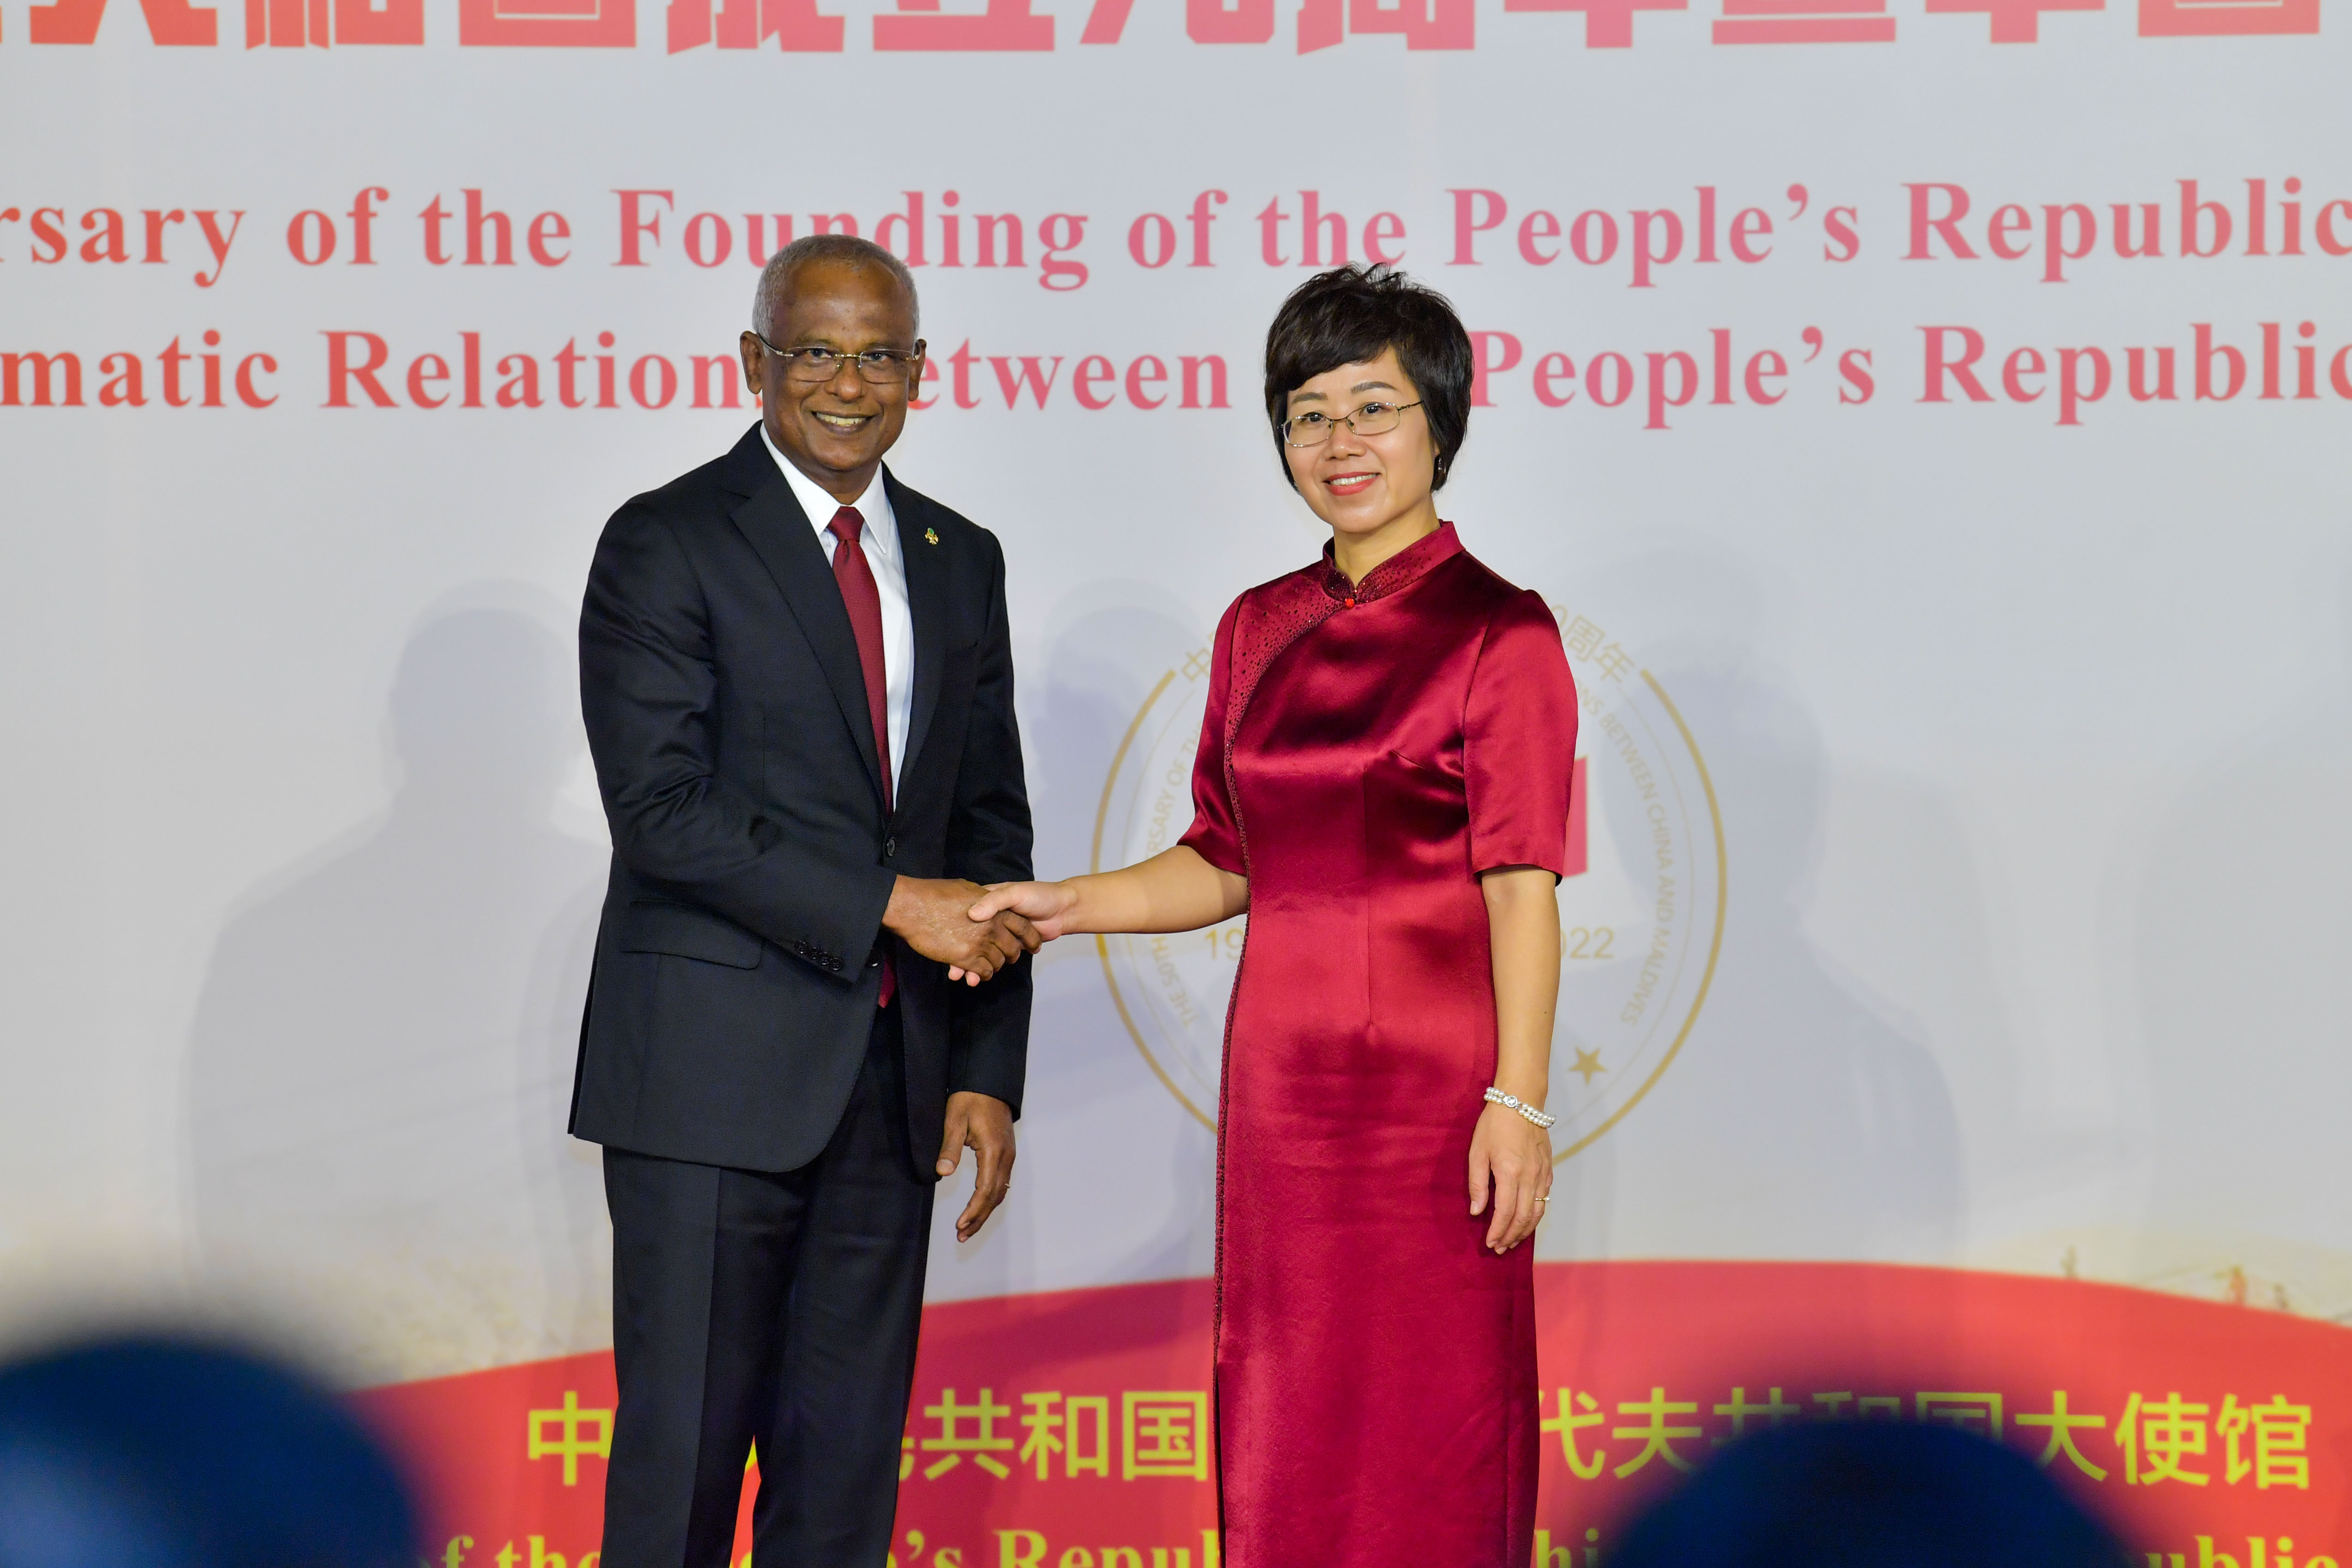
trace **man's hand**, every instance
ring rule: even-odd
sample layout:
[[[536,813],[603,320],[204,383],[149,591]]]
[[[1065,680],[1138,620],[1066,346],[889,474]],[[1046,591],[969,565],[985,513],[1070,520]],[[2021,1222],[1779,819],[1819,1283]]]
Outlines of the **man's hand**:
[[[970,1241],[1005,1197],[1016,1153],[1012,1112],[1006,1102],[981,1093],[962,1090],[948,1097],[944,1137],[936,1170],[942,1178],[952,1175],[960,1163],[961,1150],[970,1146],[977,1154],[977,1173],[973,1192],[956,1225],[958,1240]]]
[[[966,913],[985,890],[967,879],[900,878],[897,881],[881,922],[921,955],[950,965],[953,975],[975,985],[1042,943],[1034,927],[1021,915],[1009,913],[976,922]]]

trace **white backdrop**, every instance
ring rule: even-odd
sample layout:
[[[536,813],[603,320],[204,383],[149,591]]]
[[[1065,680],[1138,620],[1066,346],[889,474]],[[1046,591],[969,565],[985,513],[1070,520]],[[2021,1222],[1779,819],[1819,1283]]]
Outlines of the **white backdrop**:
[[[1478,556],[1604,632],[1576,668],[1612,701],[1668,693],[1693,745],[1655,760],[1690,800],[1703,767],[1720,814],[1724,931],[1690,952],[1717,959],[1683,1049],[1628,1113],[1571,1160],[1542,1257],[1909,1260],[2084,1276],[2352,1315],[2347,869],[2352,868],[2352,557],[2341,365],[2352,193],[2342,30],[2316,10],[2106,8],[2042,16],[2037,42],[1991,43],[1989,19],[1890,0],[1885,41],[1734,43],[1749,0],[1633,16],[1631,47],[1587,47],[1588,17],[1477,5],[1469,49],[1366,35],[1302,53],[1289,0],[1264,42],[1193,42],[1181,7],[1152,0],[1102,45],[1062,0],[1049,52],[876,51],[876,7],[848,0],[842,53],[684,47],[648,4],[628,48],[468,46],[446,0],[342,16],[334,47],[244,47],[246,16],[224,7],[215,47],[156,45],[140,6],[115,0],[87,45],[30,42],[40,12],[0,4],[0,349],[79,355],[81,405],[16,360],[0,412],[0,730],[8,739],[0,825],[0,1292],[20,1318],[70,1297],[261,1300],[312,1323],[366,1382],[466,1371],[609,1344],[605,1242],[593,1155],[561,1134],[604,847],[577,713],[571,632],[589,551],[614,505],[725,449],[751,415],[629,390],[639,358],[730,354],[756,276],[744,216],[853,214],[862,230],[924,194],[923,327],[940,369],[968,343],[969,391],[913,416],[893,467],[1005,541],[1041,871],[1090,864],[1126,736],[1233,595],[1319,549],[1255,412],[1262,328],[1301,268],[1301,193],[1345,218],[1456,301],[1496,368],[1444,507]],[[1124,1024],[1100,953],[1071,942],[1044,955],[1016,1198],[976,1245],[934,1244],[937,1299],[1199,1275],[1209,1269],[1212,1136],[1152,1069],[1181,1044],[1146,1016]],[[1130,363],[1216,354],[1230,369],[1227,407],[1133,406]],[[961,215],[1019,215],[1025,266],[942,266],[949,190]],[[389,406],[330,407],[331,333],[380,336]],[[1937,327],[1981,332],[1984,400],[1923,401]],[[1648,843],[1603,754],[1592,762],[1595,875]],[[466,191],[512,218],[512,266],[466,264]],[[1528,213],[1610,215],[1618,250],[1588,266]],[[2222,255],[2181,256],[2182,181],[2231,217]],[[2099,348],[2112,375],[2103,398],[2061,410],[2058,350]],[[2198,322],[2246,365],[2235,397],[2197,399],[2199,363]],[[2116,255],[2113,205],[2156,204],[2161,258]],[[1082,276],[1040,270],[1052,214],[1083,216]],[[2177,396],[2134,399],[2131,347],[2169,350]],[[101,406],[101,363],[139,355],[143,406]],[[1139,265],[1127,237],[1146,213],[1171,219],[1172,264]],[[542,406],[496,407],[509,354],[534,358]],[[159,353],[224,355],[215,408],[196,358],[167,407]],[[1044,407],[1005,405],[1024,354],[1058,368]],[[688,223],[707,211],[730,226],[727,261],[697,265]],[[1595,405],[1595,356],[1616,352],[1634,384],[1621,406]],[[1948,213],[1964,188],[1969,260],[1913,216]],[[623,190],[661,222],[624,266]],[[561,407],[556,354],[572,341],[586,407]],[[372,263],[353,266],[355,194],[373,190]],[[480,334],[482,408],[464,408],[465,332]],[[1208,260],[1192,267],[1195,197],[1215,189]],[[1648,376],[1696,394],[1648,428]],[[419,47],[349,44],[417,16]],[[432,265],[421,210],[455,213]],[[2186,25],[2315,31],[2152,37]]]

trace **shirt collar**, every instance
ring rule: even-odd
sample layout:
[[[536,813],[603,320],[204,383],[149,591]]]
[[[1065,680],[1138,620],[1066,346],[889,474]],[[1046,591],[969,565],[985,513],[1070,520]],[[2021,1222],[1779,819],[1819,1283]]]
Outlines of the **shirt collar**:
[[[759,426],[761,440],[821,540],[829,532],[831,521],[842,504],[793,465],[775,446],[762,420]],[[865,519],[866,543],[887,559],[897,560],[899,544],[894,514],[887,497],[884,469],[880,465],[866,490],[851,504]]]

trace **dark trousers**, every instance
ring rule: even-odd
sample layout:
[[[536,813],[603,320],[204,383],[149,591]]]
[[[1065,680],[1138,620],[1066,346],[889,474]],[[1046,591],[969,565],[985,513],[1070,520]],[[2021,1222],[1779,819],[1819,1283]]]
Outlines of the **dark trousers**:
[[[860,1079],[829,1144],[814,1163],[788,1173],[761,1173],[605,1150],[603,1163],[614,1244],[614,1335],[619,1398],[606,1485],[603,1568],[722,1568],[729,1562],[747,1460],[756,1442],[761,1478],[754,1511],[755,1568],[882,1568],[889,1544],[919,1321],[934,1183],[909,1148],[898,1008],[879,1011]]]

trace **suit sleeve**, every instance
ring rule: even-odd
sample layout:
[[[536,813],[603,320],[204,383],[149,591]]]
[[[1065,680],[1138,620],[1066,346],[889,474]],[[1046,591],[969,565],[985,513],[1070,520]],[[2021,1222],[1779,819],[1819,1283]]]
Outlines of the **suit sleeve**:
[[[1519,866],[1541,867],[1559,878],[1565,873],[1568,816],[1578,720],[1576,692],[1556,621],[1539,595],[1529,591],[1509,603],[1490,624],[1471,680],[1465,719],[1465,763],[1473,873]]]
[[[1241,602],[1237,598],[1222,618],[1214,637],[1204,716],[1194,759],[1192,788],[1195,807],[1195,819],[1178,843],[1191,847],[1213,866],[1237,876],[1247,876],[1241,847],[1237,812],[1229,793],[1224,763],[1224,732],[1230,699],[1232,644]]]
[[[717,675],[706,599],[691,563],[669,526],[640,500],[624,508],[607,524],[591,568],[579,631],[583,711],[615,853],[631,870],[688,903],[704,907],[845,979],[857,978],[878,931],[896,877],[879,865],[848,863],[814,852],[719,773],[716,763]]]
[[[947,834],[947,873],[984,884],[1033,878],[1033,834],[1014,704],[1014,683],[1002,546],[991,536],[986,626],[972,653],[978,663],[975,688]],[[981,1092],[1007,1102],[1018,1116],[1024,1089],[1034,959],[1027,955],[978,987],[952,986],[948,1090]]]

